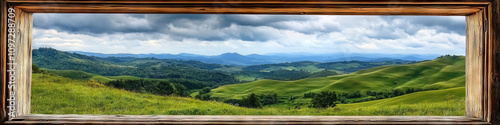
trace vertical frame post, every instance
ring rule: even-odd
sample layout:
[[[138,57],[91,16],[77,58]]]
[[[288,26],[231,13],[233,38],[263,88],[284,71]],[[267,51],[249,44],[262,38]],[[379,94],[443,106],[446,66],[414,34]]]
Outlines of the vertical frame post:
[[[15,116],[21,116],[30,114],[31,87],[31,83],[32,49],[32,13],[28,13],[16,8],[15,11],[15,30],[16,28],[15,36],[16,34],[15,41],[15,67],[15,82],[16,86],[14,90],[15,94],[14,96],[16,100],[16,105],[15,103],[16,111]]]
[[[479,11],[479,12],[466,16],[466,116],[477,118],[482,118],[483,104],[482,106],[483,100],[483,72],[484,68],[483,63],[484,46],[483,19],[483,11]]]
[[[489,61],[484,64],[488,66],[488,72],[487,76],[489,76],[488,80],[485,85],[487,87],[483,90],[487,90],[484,95],[487,97],[484,102],[487,108],[484,113],[484,120],[493,124],[494,125],[500,125],[500,105],[499,101],[500,97],[500,43],[500,0],[492,0],[491,4],[488,7],[488,21],[489,29],[485,30],[488,32],[488,46],[487,46],[489,50],[487,59]]]

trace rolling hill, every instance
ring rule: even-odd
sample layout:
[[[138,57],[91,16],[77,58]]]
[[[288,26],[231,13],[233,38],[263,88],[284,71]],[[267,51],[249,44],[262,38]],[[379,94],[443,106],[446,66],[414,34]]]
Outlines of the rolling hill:
[[[348,104],[338,104],[338,106],[332,109],[338,108],[333,111],[340,111],[332,114],[341,115],[369,115],[373,114],[390,115],[420,115],[433,114],[437,116],[442,115],[452,115],[461,116],[465,115],[465,87],[457,87],[448,89],[436,90],[420,92],[413,93],[396,97],[384,99],[365,102]]]
[[[321,62],[306,61],[286,63],[267,64],[246,66],[242,68],[242,70],[249,71],[262,71],[267,72],[279,69],[298,70],[304,70],[310,72],[318,72],[324,70],[333,70],[340,71],[344,73],[349,73],[363,69],[365,69],[386,65],[399,65],[404,64],[415,63],[414,61],[394,60],[390,61],[371,62],[355,61],[347,61],[329,62],[325,62],[321,63]]]
[[[136,115],[169,114],[186,115],[215,114],[237,114],[239,110],[251,110],[222,103],[201,101],[189,98],[165,96],[160,96],[149,94],[144,94],[131,92],[119,89],[111,88],[92,80],[79,80],[66,78],[52,74],[33,74],[32,89],[31,113],[36,114],[121,114]],[[217,110],[206,110],[208,109],[219,109]]]
[[[224,65],[214,64],[208,64],[197,61],[185,61],[166,59],[161,60],[152,58],[143,58],[130,60],[130,58],[119,59],[115,58],[107,59],[103,59],[98,57],[88,56],[80,54],[61,51],[50,48],[33,49],[33,64],[37,65],[41,68],[60,70],[77,70],[100,75],[105,76],[132,76],[144,78],[167,79],[175,81],[182,84],[187,87],[193,89],[211,86],[209,87],[238,83],[239,81],[230,74],[219,71],[211,70],[215,68],[222,68]]]
[[[230,84],[255,81],[261,79],[269,79],[285,81],[302,79],[306,78],[323,77],[342,74],[383,65],[396,65],[408,63],[412,63],[414,61],[400,61],[367,62],[355,61],[333,62],[318,62],[308,61],[285,63],[246,66],[236,66],[216,64],[190,60],[162,59],[148,57],[144,58],[128,57],[103,57],[89,56],[81,54],[61,51],[50,48],[39,48],[33,50],[33,63],[42,68],[60,70],[77,70],[104,76],[130,76],[143,78],[162,79],[167,79],[182,84],[190,89],[199,89],[205,87],[215,87]],[[237,53],[220,54],[220,58],[229,58],[236,59],[241,58],[240,62],[246,59]],[[106,80],[104,77],[100,80]]]
[[[105,86],[93,80],[72,79],[63,77],[50,73],[35,73],[32,77],[32,91],[31,114],[78,114],[135,115],[456,115],[464,115],[465,109],[465,91],[463,87],[414,93],[392,98],[353,104],[340,104],[333,108],[322,109],[308,108],[301,108],[295,109],[276,107],[265,107],[262,109],[243,108],[223,103],[210,101],[203,101],[187,98],[168,96],[161,96],[143,93],[136,93]]]
[[[409,88],[436,89],[445,89],[465,86],[465,56],[444,56],[433,60],[413,64],[399,65],[391,65],[383,66],[362,70],[349,74],[318,78],[310,78],[292,81],[261,80],[247,83],[222,86],[212,90],[211,94],[215,97],[219,97],[228,99],[233,98],[238,99],[251,93],[276,93],[281,96],[301,96],[307,92],[314,92],[329,91],[344,92],[361,91],[363,93],[369,90],[374,90],[378,91],[390,89],[405,89]]]

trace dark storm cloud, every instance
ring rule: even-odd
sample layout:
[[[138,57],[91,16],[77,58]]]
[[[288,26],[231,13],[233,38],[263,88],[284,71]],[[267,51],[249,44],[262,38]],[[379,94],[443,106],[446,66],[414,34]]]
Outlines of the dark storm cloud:
[[[341,31],[341,27],[339,24],[329,23],[320,24],[318,23],[309,23],[306,21],[287,21],[285,22],[281,22],[271,23],[270,26],[271,26],[278,29],[290,30],[295,31],[306,34],[322,33],[339,32]]]
[[[366,26],[367,30],[371,31],[375,31],[375,32],[367,34],[366,35],[367,37],[377,39],[396,39],[403,38],[407,36],[407,33],[400,29],[401,28],[393,25],[382,25],[380,26]]]
[[[250,41],[263,42],[274,39],[280,35],[280,31],[292,31],[304,34],[317,34],[319,35],[334,32],[341,32],[346,27],[357,27],[357,24],[347,24],[351,26],[339,25],[346,22],[342,20],[324,21],[320,21],[320,16],[290,15],[214,15],[192,14],[34,14],[34,27],[42,29],[54,29],[65,32],[97,36],[109,34],[134,33],[154,33],[167,35],[174,40],[181,41],[187,39],[195,39],[209,41],[223,41],[231,39],[238,39],[246,41]],[[365,34],[367,37],[377,39],[396,39],[406,37],[406,34],[413,35],[423,28],[428,28],[435,29],[439,32],[454,32],[464,36],[465,32],[465,21],[448,17],[430,16],[382,16],[382,21],[386,21],[388,25],[364,26],[367,28],[376,32]]]
[[[313,21],[317,21],[319,18],[319,16],[294,15],[293,15],[218,15],[218,19],[219,17],[223,26],[228,26],[234,24],[244,26],[251,26],[255,27],[260,26],[266,26],[282,30],[289,30],[307,34],[316,33],[320,32],[321,33],[325,33],[337,31],[340,31],[340,27],[338,25],[330,24],[317,24],[321,27],[306,25],[305,27],[301,27],[301,25],[307,24]]]
[[[129,51],[133,53],[189,53],[206,54],[210,49],[210,54],[215,55],[228,52],[236,52],[250,54],[257,53],[281,53],[301,51],[319,53],[344,51],[361,52],[367,50],[378,53],[393,53],[397,52],[408,53],[449,53],[462,54],[465,47],[465,18],[454,16],[336,16],[310,15],[214,15],[184,14],[43,14],[36,13],[34,17],[34,24],[33,37],[35,42],[34,47],[52,47],[75,51],[88,51],[112,53],[121,53]]]
[[[461,16],[462,17],[450,16],[383,16],[381,17],[390,22],[394,23],[394,21],[401,21],[408,22],[397,26],[401,28],[401,29],[405,29],[406,32],[410,34],[415,34],[419,29],[427,27],[429,28],[436,29],[440,32],[453,32],[457,33],[461,35],[465,35],[465,17]]]
[[[232,23],[240,25],[249,26],[267,26],[274,23],[288,21],[309,21],[317,19],[317,17],[300,15],[219,15],[220,18],[227,24],[232,24]]]
[[[34,14],[34,28],[51,29],[56,29],[60,31],[64,31],[73,33],[96,34],[106,33],[121,32],[151,32],[156,30],[155,28],[150,26],[147,20],[144,19],[142,15],[126,14],[128,15],[118,14]]]
[[[465,33],[465,29],[466,25],[465,24],[465,20],[453,20],[453,18],[449,18],[441,16],[427,16],[429,17],[422,18],[412,17],[408,18],[412,24],[421,24],[425,26],[432,27],[442,27],[446,28],[443,30],[446,30],[458,33],[461,35],[464,35]],[[466,17],[461,17],[464,18]]]
[[[318,17],[305,16],[269,15],[212,15],[190,14],[35,14],[34,19],[34,27],[44,29],[55,29],[59,31],[64,31],[72,33],[78,33],[96,36],[102,34],[125,33],[151,33],[151,32],[167,34],[176,40],[182,40],[188,38],[195,38],[200,40],[215,41],[221,41],[229,39],[240,39],[248,41],[265,41],[273,37],[261,32],[250,32],[259,30],[253,28],[264,26],[284,30],[290,30],[308,34],[316,32],[325,32],[338,31],[340,28],[330,25],[325,25],[325,27],[319,28],[312,27],[306,28],[302,28],[280,22],[304,22],[314,20]],[[230,33],[235,31],[227,29],[232,25],[239,26],[249,26],[243,30],[238,33]]]

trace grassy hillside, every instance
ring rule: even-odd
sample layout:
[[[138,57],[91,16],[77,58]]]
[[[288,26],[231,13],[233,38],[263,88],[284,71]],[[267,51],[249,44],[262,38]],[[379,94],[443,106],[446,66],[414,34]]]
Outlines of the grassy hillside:
[[[397,65],[413,63],[415,62],[413,61],[394,60],[394,61],[371,62],[355,61],[324,62],[305,61],[270,64],[254,65],[235,68],[220,68],[216,70],[227,71],[232,73],[241,81],[250,82],[261,79],[269,79],[283,81],[297,80],[307,78],[323,77],[342,74],[347,73],[351,73],[358,70],[371,68],[379,66],[388,65]]]
[[[179,83],[190,89],[200,89],[206,87],[216,87],[231,84],[256,81],[262,79],[270,79],[284,81],[296,80],[306,78],[322,77],[341,74],[378,66],[400,64],[413,63],[413,61],[395,61],[373,62],[352,61],[332,62],[327,62],[323,63],[308,61],[285,63],[244,66],[234,66],[218,64],[205,63],[198,61],[191,61],[171,59],[144,58],[122,57],[111,57],[103,58],[75,53],[62,51],[50,48],[33,49],[33,63],[41,68],[60,70],[77,70],[95,74],[93,75],[89,76],[100,81],[110,81],[107,78],[95,76],[96,74],[104,76],[130,76],[143,78],[166,79]],[[71,76],[65,75],[66,73],[60,73],[58,74],[66,77],[75,78],[79,77],[87,80],[88,75],[82,76],[77,75],[85,75],[81,73],[76,72]]]
[[[360,74],[359,73],[354,76],[345,78],[328,85],[318,90],[319,91],[339,89],[344,91],[363,90],[377,90],[391,88],[408,88],[435,87],[440,89],[445,88],[464,86],[465,84],[465,56],[451,56],[449,57],[443,57],[430,61],[413,64],[394,66],[389,66],[389,67],[374,71]],[[431,85],[440,82],[445,82],[451,85],[449,86],[443,86]],[[460,77],[464,79],[456,80],[452,80]]]
[[[193,115],[198,114],[237,114],[241,110],[251,110],[222,103],[201,101],[189,98],[161,96],[146,94],[135,93],[105,86],[92,80],[78,80],[61,77],[56,75],[42,74],[33,74],[32,91],[32,98],[31,109],[33,114],[127,114],[134,115],[157,114],[176,114],[180,115],[185,114],[189,114]],[[209,110],[211,109],[219,109],[217,110]]]
[[[41,68],[53,69],[64,70],[79,70],[88,72],[95,73],[102,75],[116,75],[115,73],[123,72],[125,70],[135,69],[133,66],[129,66],[119,65],[106,61],[99,60],[98,58],[79,54],[60,51],[54,49],[48,48],[40,48],[38,49],[34,49],[32,53],[33,55],[33,64],[35,64]]]
[[[341,111],[335,115],[368,115],[372,114],[391,115],[426,115],[430,114],[439,115],[454,115],[461,116],[465,115],[465,87],[455,87],[457,88],[419,92],[391,98],[372,101],[358,103],[348,104],[340,104],[336,107],[334,107],[335,111]]]
[[[254,109],[238,107],[223,103],[208,101],[201,101],[189,98],[162,96],[147,94],[135,93],[123,90],[107,87],[92,80],[82,80],[66,78],[52,74],[33,74],[32,79],[32,89],[31,114],[110,114],[133,115],[464,115],[465,108],[464,95],[465,91],[463,87],[441,90],[430,91],[413,93],[398,97],[362,103],[348,104],[339,104],[337,107],[324,109],[306,108],[296,108],[265,107],[262,109]]]
[[[223,65],[217,64],[209,64],[196,61],[184,61],[169,59],[139,58],[131,59],[126,57],[122,60],[115,58],[102,58],[61,51],[50,48],[39,48],[33,50],[33,64],[35,64],[41,68],[61,70],[77,70],[97,74],[104,76],[132,76],[144,78],[165,79],[174,80],[189,88],[194,89],[210,86],[210,87],[228,84],[238,83],[239,81],[230,74],[212,70],[212,69],[224,67]]]
[[[302,70],[310,72],[318,72],[326,69],[327,70],[332,70],[341,71],[346,73],[350,73],[361,69],[366,69],[379,66],[388,65],[402,64],[413,63],[413,61],[405,61],[402,60],[398,61],[389,61],[375,62],[353,61],[348,61],[328,62],[321,63],[321,62],[306,61],[286,63],[267,64],[259,65],[253,65],[244,67],[241,69],[248,71],[262,71],[267,72],[280,69],[295,70]]]
[[[428,103],[438,103],[444,101],[442,100],[449,101],[450,101],[454,99],[465,99],[465,87],[455,87],[457,88],[453,88],[440,90],[427,91],[414,93],[391,98],[372,101],[358,103],[348,104],[341,104],[343,108],[344,107],[351,107],[349,108],[358,107],[379,107],[396,105],[401,104],[408,104],[423,103],[421,102]]]
[[[343,92],[377,90],[415,88],[421,88],[426,89],[430,88],[443,89],[458,87],[461,87],[465,85],[465,56],[445,56],[437,59],[413,64],[399,65],[391,65],[362,70],[349,74],[334,76],[319,78],[311,78],[292,81],[261,80],[248,83],[228,85],[217,88],[212,90],[213,96],[225,98],[240,98],[251,93],[276,93],[280,96],[301,96],[307,92],[313,92],[330,91]]]

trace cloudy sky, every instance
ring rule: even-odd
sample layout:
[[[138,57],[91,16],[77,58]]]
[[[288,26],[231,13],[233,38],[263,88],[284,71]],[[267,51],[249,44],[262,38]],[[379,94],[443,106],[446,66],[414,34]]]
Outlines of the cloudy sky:
[[[221,15],[173,14],[44,14],[34,14],[33,44],[34,48],[45,47],[50,47],[66,51],[80,51],[104,53],[169,53],[173,54],[186,53],[209,55],[216,55],[228,52],[236,52],[244,55],[251,54],[286,53],[391,53],[426,54],[454,54],[465,55],[465,17],[461,16],[342,16],[320,15]]]

